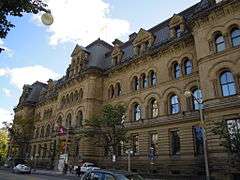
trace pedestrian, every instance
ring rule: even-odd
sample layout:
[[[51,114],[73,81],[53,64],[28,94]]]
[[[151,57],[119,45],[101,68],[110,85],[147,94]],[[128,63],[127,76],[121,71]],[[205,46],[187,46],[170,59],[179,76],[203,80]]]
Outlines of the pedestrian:
[[[68,164],[66,163],[64,163],[63,173],[66,174],[67,174],[68,168]]]
[[[81,175],[81,167],[79,165],[76,170],[76,173],[78,177]]]
[[[71,175],[73,168],[73,166],[71,165],[69,165],[69,172]]]

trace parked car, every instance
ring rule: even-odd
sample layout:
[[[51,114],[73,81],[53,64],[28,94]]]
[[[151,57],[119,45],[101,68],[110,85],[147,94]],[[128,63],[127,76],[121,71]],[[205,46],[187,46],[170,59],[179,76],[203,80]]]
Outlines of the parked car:
[[[96,166],[96,165],[92,163],[87,162],[85,163],[81,166],[80,172],[81,170],[81,173],[84,173],[88,171],[96,169],[100,169],[100,168]]]
[[[28,166],[23,164],[19,164],[13,168],[13,172],[16,173],[25,173],[30,174],[31,172],[31,168]]]
[[[91,170],[84,174],[81,178],[81,180],[144,180],[144,178],[139,175],[140,174],[127,172],[126,171],[106,170],[94,169],[96,170]]]

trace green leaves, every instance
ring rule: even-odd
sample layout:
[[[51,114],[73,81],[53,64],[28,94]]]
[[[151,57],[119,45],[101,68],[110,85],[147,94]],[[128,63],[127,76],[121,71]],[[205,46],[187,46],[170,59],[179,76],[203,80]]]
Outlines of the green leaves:
[[[120,145],[121,142],[125,142],[127,141],[126,130],[124,127],[123,120],[123,116],[125,115],[126,109],[124,106],[120,105],[108,105],[104,106],[100,114],[95,116],[88,120],[86,120],[86,124],[87,128],[86,130],[82,131],[83,136],[89,138],[95,139],[95,142],[96,146],[102,147],[105,149],[105,153],[108,154],[113,154],[117,155],[117,150]]]

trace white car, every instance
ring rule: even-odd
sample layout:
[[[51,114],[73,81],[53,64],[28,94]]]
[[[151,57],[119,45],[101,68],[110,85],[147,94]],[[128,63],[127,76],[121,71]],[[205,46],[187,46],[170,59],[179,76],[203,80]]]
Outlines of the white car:
[[[91,170],[101,169],[92,163],[89,163],[87,162],[85,163],[81,166],[81,171],[80,169],[81,173],[83,173],[87,172]]]
[[[31,172],[31,168],[23,164],[19,164],[13,168],[13,172],[16,173],[25,173],[30,174]]]

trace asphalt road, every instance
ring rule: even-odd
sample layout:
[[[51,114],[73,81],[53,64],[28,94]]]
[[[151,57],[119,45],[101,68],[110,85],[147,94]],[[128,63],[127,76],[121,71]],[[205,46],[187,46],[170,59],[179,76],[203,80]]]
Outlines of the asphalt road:
[[[2,170],[0,170],[0,180],[80,180],[80,177],[66,176],[48,176],[44,175],[30,174],[15,174],[8,171]]]

